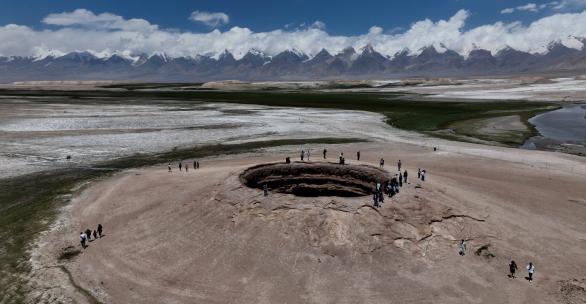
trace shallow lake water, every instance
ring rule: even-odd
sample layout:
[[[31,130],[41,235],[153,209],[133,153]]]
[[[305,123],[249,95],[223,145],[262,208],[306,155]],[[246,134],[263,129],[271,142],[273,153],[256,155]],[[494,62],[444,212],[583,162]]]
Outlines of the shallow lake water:
[[[586,105],[570,105],[557,110],[541,114],[530,119],[529,122],[534,125],[542,136],[546,138],[562,142],[586,143]]]

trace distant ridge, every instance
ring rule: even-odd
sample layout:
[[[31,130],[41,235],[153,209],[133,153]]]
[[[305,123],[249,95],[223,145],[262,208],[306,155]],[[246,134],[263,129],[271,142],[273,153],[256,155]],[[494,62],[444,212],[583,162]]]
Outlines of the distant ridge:
[[[474,49],[466,57],[448,49],[439,50],[432,46],[421,49],[415,54],[406,49],[399,52],[392,56],[386,56],[378,52],[369,44],[357,51],[353,48],[347,48],[337,54],[333,54],[324,48],[313,57],[296,50],[287,50],[273,56],[268,56],[253,48],[238,60],[228,51],[213,55],[196,55],[192,57],[171,57],[163,53],[149,55],[124,53],[101,57],[88,52],[73,52],[65,54],[54,52],[44,57],[0,57],[0,82],[77,79],[82,80],[190,81],[204,81],[230,79],[253,80],[292,80],[337,78],[342,79],[413,76],[500,75],[515,73],[577,72],[586,71],[586,49],[573,49],[559,42],[548,45],[547,53],[539,54],[527,53],[510,48],[506,48],[493,55],[489,50]]]

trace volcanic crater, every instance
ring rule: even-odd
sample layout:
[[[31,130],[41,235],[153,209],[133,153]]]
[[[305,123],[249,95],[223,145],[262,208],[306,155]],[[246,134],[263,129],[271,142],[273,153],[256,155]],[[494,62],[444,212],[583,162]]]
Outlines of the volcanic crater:
[[[366,165],[339,164],[326,162],[294,162],[292,163],[274,163],[257,165],[246,169],[240,175],[241,182],[249,187],[261,189],[266,185],[268,190],[273,192],[286,193],[304,197],[332,196],[345,197],[358,197],[372,194],[377,182],[383,184],[390,180],[387,171]]]

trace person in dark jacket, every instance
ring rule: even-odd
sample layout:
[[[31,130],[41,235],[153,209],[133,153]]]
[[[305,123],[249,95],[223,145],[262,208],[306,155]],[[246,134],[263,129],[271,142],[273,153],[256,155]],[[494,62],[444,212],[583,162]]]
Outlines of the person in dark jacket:
[[[97,229],[98,234],[101,239],[102,236],[103,228],[101,224],[98,224]]]
[[[405,170],[403,176],[404,182],[407,183],[408,174],[407,170]]]
[[[509,265],[510,274],[509,275],[510,278],[515,278],[515,273],[518,268],[518,267],[515,261],[511,261],[511,263]]]

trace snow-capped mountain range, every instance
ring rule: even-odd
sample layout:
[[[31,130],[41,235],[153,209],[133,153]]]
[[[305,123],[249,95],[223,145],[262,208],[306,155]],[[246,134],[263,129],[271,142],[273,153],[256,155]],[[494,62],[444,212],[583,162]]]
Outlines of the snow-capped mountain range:
[[[559,42],[548,45],[547,52],[539,54],[528,53],[509,48],[504,49],[494,54],[487,50],[480,49],[472,50],[465,56],[448,49],[438,49],[432,46],[421,49],[414,52],[406,49],[391,56],[380,54],[370,44],[358,50],[350,47],[334,55],[324,48],[312,57],[297,50],[287,50],[272,56],[268,56],[258,50],[252,49],[238,59],[227,50],[219,54],[197,55],[189,57],[169,57],[165,53],[145,54],[133,54],[129,52],[106,53],[74,52],[64,54],[59,52],[47,52],[41,56],[31,57],[0,57],[0,82],[44,80],[125,80],[148,81],[179,81],[192,82],[227,79],[254,80],[350,79],[359,78],[418,76],[493,75],[556,72],[582,72],[586,70],[586,48],[571,48]]]

